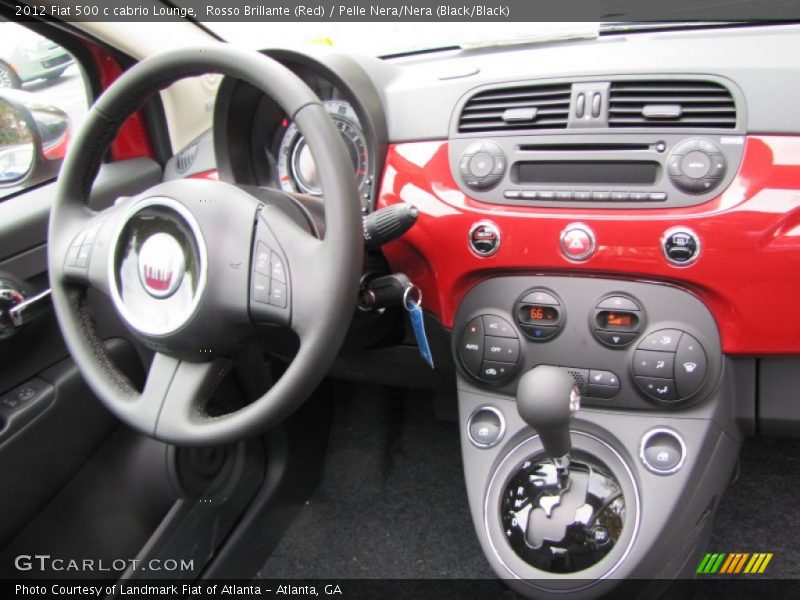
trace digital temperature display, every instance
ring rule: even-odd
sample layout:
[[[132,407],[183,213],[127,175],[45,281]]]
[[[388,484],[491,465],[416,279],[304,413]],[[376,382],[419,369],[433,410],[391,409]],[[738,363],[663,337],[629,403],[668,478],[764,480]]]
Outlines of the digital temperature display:
[[[524,320],[530,323],[554,323],[558,321],[559,317],[559,313],[557,309],[552,306],[544,305],[524,305],[522,312],[524,316]]]
[[[608,330],[627,331],[633,331],[639,326],[639,319],[635,313],[626,311],[600,311],[597,316],[597,324],[599,328]]]
[[[606,324],[610,326],[628,327],[632,325],[632,315],[628,313],[608,313]]]

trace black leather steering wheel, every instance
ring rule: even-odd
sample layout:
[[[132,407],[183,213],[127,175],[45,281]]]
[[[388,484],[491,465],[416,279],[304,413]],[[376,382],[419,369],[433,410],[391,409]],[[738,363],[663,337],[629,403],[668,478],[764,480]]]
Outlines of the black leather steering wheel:
[[[340,135],[318,97],[292,72],[261,53],[220,45],[166,52],[146,59],[128,70],[94,103],[63,164],[49,226],[48,259],[54,307],[67,346],[90,387],[123,422],[161,441],[184,445],[206,445],[232,442],[263,431],[280,422],[306,399],[326,373],[345,336],[352,315],[361,271],[363,247],[358,193],[350,159]],[[212,72],[242,79],[269,95],[301,129],[313,153],[325,195],[325,239],[317,239],[276,205],[264,204],[242,188],[220,181],[182,180],[163,183],[99,213],[88,208],[87,201],[101,162],[120,125],[148,98],[179,79]],[[224,357],[264,325],[290,326],[300,340],[299,350],[283,376],[263,396],[242,409],[220,416],[209,416],[205,403],[230,362]],[[85,295],[90,286],[108,295],[130,330],[155,352],[143,391],[139,392],[109,359],[96,331]]]

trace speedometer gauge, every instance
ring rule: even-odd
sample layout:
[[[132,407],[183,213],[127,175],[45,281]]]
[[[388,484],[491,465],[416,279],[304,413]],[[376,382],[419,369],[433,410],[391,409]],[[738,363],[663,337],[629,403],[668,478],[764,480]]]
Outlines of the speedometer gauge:
[[[321,197],[322,192],[315,163],[305,138],[293,121],[287,127],[281,139],[278,151],[277,164],[278,175],[282,189],[289,192],[297,192]],[[368,157],[365,138],[354,110],[348,102],[340,100],[328,100],[323,103],[341,134],[355,169],[358,187],[363,193],[368,169]]]

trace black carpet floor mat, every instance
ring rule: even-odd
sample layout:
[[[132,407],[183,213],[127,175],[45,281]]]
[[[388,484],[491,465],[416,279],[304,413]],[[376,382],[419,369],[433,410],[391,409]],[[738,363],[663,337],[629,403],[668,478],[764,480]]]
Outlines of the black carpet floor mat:
[[[458,428],[455,422],[435,420],[431,394],[374,387],[353,387],[353,396],[338,399],[322,485],[300,513],[258,575],[262,578],[488,578],[494,577],[477,541],[468,507],[461,461]]]
[[[708,548],[708,552],[772,552],[774,555],[764,574],[774,578],[800,578],[800,490],[797,479],[800,474],[800,440],[777,438],[756,438],[746,440],[740,458],[740,473],[738,478],[730,487],[720,503]]]
[[[462,469],[458,424],[435,419],[431,394],[374,386],[348,386],[346,394],[338,394],[323,482],[289,528],[281,542],[258,574],[259,578],[310,578],[477,579],[494,577],[479,546],[470,517]],[[768,571],[771,577],[800,578],[800,521],[796,508],[800,499],[795,474],[800,472],[800,440],[759,438],[746,440],[742,453],[740,476],[721,500],[708,552],[774,552]]]

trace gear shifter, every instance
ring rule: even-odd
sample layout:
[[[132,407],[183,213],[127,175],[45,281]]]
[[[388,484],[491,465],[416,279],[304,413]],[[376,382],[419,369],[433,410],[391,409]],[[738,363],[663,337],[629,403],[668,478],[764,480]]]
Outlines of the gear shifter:
[[[546,572],[557,573],[573,573],[588,568],[608,554],[619,538],[625,513],[625,500],[617,481],[606,465],[583,450],[576,453],[576,460],[570,464],[572,441],[570,430],[571,421],[580,404],[580,392],[573,377],[566,371],[554,366],[538,366],[522,375],[517,390],[517,406],[520,417],[538,432],[546,458],[540,452],[529,456],[517,466],[500,497],[500,507],[504,534],[514,552],[529,564]]]
[[[540,365],[524,374],[519,382],[516,395],[518,411],[523,420],[538,432],[546,454],[553,462],[561,476],[568,479],[569,456],[571,445],[569,428],[573,415],[580,407],[580,392],[572,375],[557,367]]]

